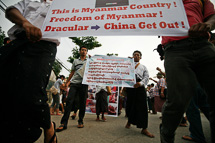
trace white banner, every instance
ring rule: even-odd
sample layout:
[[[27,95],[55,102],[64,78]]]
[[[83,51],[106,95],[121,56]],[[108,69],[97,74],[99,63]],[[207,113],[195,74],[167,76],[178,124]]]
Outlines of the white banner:
[[[172,36],[184,36],[188,34],[189,25],[183,5],[182,0],[54,0],[50,8],[43,26],[42,31],[44,38],[50,37],[66,37],[89,36],[94,36],[117,35],[149,35]]]
[[[108,56],[94,56],[90,58],[89,58],[86,63],[85,70],[83,78],[82,84],[92,85],[109,86],[131,87],[133,87],[134,84],[136,84],[135,71],[134,73],[135,67],[134,60],[129,58],[112,57]]]

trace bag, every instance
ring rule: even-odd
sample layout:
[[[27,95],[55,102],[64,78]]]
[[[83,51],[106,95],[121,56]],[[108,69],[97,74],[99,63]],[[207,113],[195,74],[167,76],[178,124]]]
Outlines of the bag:
[[[50,89],[51,93],[55,95],[58,93],[58,89],[54,87],[56,86],[53,85]]]

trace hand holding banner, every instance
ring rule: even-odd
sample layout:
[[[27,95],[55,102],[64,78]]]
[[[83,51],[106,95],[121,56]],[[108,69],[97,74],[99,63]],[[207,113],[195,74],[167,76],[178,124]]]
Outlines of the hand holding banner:
[[[189,25],[187,19],[183,4],[181,0],[138,0],[140,1],[132,0],[125,0],[125,2],[118,0],[103,0],[105,1],[97,0],[54,0],[46,17],[42,30],[44,38],[51,37],[66,37],[89,36],[119,35],[149,35],[172,36],[184,36],[188,34]],[[118,7],[111,7],[116,6]]]

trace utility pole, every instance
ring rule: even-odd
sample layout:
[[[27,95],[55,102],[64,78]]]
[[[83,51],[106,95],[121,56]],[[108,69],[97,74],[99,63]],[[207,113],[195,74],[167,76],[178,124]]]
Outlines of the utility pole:
[[[5,13],[7,7],[5,3],[3,2],[1,1],[3,0],[0,0],[0,9]]]

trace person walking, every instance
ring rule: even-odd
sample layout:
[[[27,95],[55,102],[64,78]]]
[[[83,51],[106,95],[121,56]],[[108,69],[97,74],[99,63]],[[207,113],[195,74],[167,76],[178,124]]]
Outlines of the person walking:
[[[168,96],[166,101],[163,107],[162,116],[163,114],[162,123],[160,127],[161,143],[173,143],[174,141],[175,132],[192,98],[195,94],[198,86],[200,83],[201,88],[205,90],[209,100],[210,108],[210,116],[211,138],[211,142],[215,143],[215,100],[215,91],[214,89],[215,85],[214,80],[215,82],[214,70],[215,72],[215,46],[208,41],[210,34],[209,32],[215,29],[215,10],[213,5],[210,0],[183,0],[183,3],[190,27],[188,31],[188,36],[177,37],[165,36],[162,37],[162,45],[164,45],[165,53],[165,66],[166,78],[168,89]]]
[[[86,85],[82,84],[83,77],[78,73],[78,70],[86,63],[87,59],[87,57],[86,59],[88,49],[85,47],[80,47],[79,51],[80,55],[80,57],[79,59],[75,59],[72,66],[72,70],[66,82],[66,86],[68,86],[68,84],[70,84],[70,88],[66,102],[66,105],[64,114],[61,120],[61,124],[57,129],[56,131],[59,132],[64,130],[67,129],[68,120],[70,115],[71,110],[74,104],[74,102],[76,98],[76,96],[79,96],[79,113],[78,128],[83,128],[84,126],[83,119],[85,115],[86,104],[86,100],[88,91],[88,85]]]
[[[165,79],[164,79],[162,74],[159,72],[157,74],[158,81],[154,80],[155,79],[149,78],[149,79],[157,83],[155,86],[154,91],[153,89],[154,101],[154,105],[156,114],[158,112],[162,112],[162,108],[164,103],[165,103],[166,100],[161,98],[162,95],[164,98],[164,89],[166,88]],[[159,90],[161,90],[160,94],[159,91]]]
[[[142,128],[141,134],[143,134],[151,138],[154,138],[154,135],[150,133],[147,129],[148,125],[148,119],[147,100],[145,86],[146,86],[149,80],[149,74],[147,69],[144,65],[140,64],[140,60],[142,56],[142,53],[139,51],[134,51],[133,54],[133,56],[135,64],[135,69],[136,83],[134,86],[134,88],[126,88],[127,95],[126,110],[126,114],[128,118],[128,121],[125,127],[129,129],[131,125],[132,124],[137,126],[137,128]]]
[[[62,90],[64,85],[63,82],[65,78],[65,77],[64,75],[60,75],[60,78],[54,83],[54,87],[58,90],[57,94],[52,93],[53,101],[51,105],[50,111],[51,115],[55,115],[54,112],[54,107],[55,105],[56,115],[62,115],[60,114],[59,113],[60,100],[60,96],[61,88]]]
[[[203,89],[199,86],[198,86],[196,91],[196,95],[193,96],[186,112],[187,118],[187,119],[189,122],[190,123],[189,126],[190,135],[185,135],[181,138],[185,140],[194,141],[200,143],[206,143],[205,137],[203,131],[201,119],[200,110],[205,116],[209,121],[209,117],[210,107],[207,101],[207,97]]]

